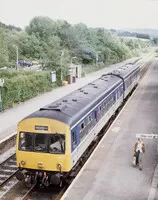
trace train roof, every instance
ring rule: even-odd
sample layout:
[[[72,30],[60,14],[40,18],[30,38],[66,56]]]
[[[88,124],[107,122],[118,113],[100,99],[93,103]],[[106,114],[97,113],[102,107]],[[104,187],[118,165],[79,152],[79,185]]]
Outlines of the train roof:
[[[25,118],[23,119],[34,118],[48,118],[57,120],[62,122],[70,126],[71,127],[78,121],[95,106],[107,95],[111,92],[112,88],[113,88],[118,85],[122,82],[120,78],[114,75],[118,75],[125,78],[126,78],[131,72],[139,68],[135,65],[131,64],[127,64],[123,66],[122,66],[108,74],[104,74],[99,78],[94,81],[75,91],[52,103],[31,114]]]

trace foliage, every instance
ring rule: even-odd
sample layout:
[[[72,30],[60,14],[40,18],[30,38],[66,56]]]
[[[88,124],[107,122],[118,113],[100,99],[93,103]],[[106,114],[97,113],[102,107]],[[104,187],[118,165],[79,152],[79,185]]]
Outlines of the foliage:
[[[16,27],[13,25],[7,25],[1,22],[0,23],[0,27],[11,30],[21,31],[22,29],[20,27]]]
[[[133,38],[125,40],[117,36],[116,30],[109,31],[101,28],[97,29],[92,28],[88,28],[85,24],[81,23],[74,25],[72,25],[67,22],[63,20],[59,20],[55,21],[47,17],[37,16],[32,19],[27,27],[25,31],[19,30],[15,28],[11,29],[6,26],[2,26],[0,30],[0,67],[9,66],[15,66],[16,62],[16,49],[15,44],[18,48],[19,52],[19,60],[39,60],[43,67],[52,70],[67,70],[69,66],[72,57],[76,57],[73,62],[82,64],[93,65],[101,63],[105,64],[117,62],[130,57],[137,54],[139,48],[145,48],[147,41],[142,41],[132,42],[135,40],[133,36],[138,37],[148,38],[147,35],[138,33],[131,33]],[[156,43],[155,40],[152,41]]]
[[[85,24],[81,23],[74,25],[72,25],[63,20],[54,21],[47,17],[37,16],[39,17],[34,17],[24,31],[14,26],[7,26],[1,23],[0,24],[0,68],[6,67],[15,66],[17,57],[16,53],[16,49],[18,46],[19,60],[33,61],[38,60],[44,69],[49,70],[46,72],[42,71],[42,72],[10,71],[0,71],[0,77],[5,78],[5,84],[2,92],[3,102],[3,109],[11,107],[16,103],[26,100],[51,89],[50,78],[49,71],[55,70],[57,75],[57,84],[61,86],[61,72],[62,70],[63,80],[66,80],[70,63],[83,64],[85,72],[92,71],[96,68],[99,69],[113,63],[121,61],[133,56],[138,56],[140,52],[145,50],[153,44],[146,35],[137,34],[135,37],[141,37],[146,38],[149,40],[135,39],[132,35],[132,38],[118,37],[115,29],[110,31],[99,28],[88,28]],[[157,38],[153,39],[153,43],[157,44]]]
[[[46,92],[51,90],[50,77],[49,73],[47,72],[22,72],[1,72],[0,75],[2,77],[5,79],[5,83],[3,88],[2,89],[2,103],[3,109],[5,109],[14,106],[14,104],[25,101],[26,100],[34,97],[41,93]]]
[[[9,60],[8,55],[7,48],[5,40],[5,33],[3,29],[1,27],[0,29],[0,68],[5,67],[8,63],[8,58]]]

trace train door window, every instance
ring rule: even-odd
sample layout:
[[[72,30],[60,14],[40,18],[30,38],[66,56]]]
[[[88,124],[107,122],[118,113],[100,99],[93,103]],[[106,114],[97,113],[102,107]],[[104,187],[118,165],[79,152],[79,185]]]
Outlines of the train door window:
[[[108,102],[108,109],[110,109],[111,103],[111,97],[109,95]]]
[[[109,108],[109,97],[108,97],[106,103],[106,107],[108,111]]]
[[[110,98],[110,108],[112,106],[113,102],[113,97],[111,93]]]
[[[97,121],[97,111],[95,109],[94,113],[94,117]]]
[[[115,94],[116,102],[118,98],[117,95],[117,90],[115,90]]]
[[[116,93],[116,98],[119,99],[118,90],[117,88]]]
[[[72,131],[72,141],[74,147],[77,143],[77,140],[76,131]]]
[[[119,88],[120,98],[122,94],[120,93],[122,93],[121,89],[121,85]]]
[[[92,116],[90,114],[88,117],[88,123],[91,123],[92,121]]]
[[[111,97],[111,107],[112,107],[114,103],[113,94],[112,92]]]
[[[114,104],[116,100],[116,95],[114,90],[113,95],[113,104]]]
[[[104,100],[103,104],[104,110],[106,107],[106,102]]]
[[[109,102],[108,100],[109,104],[109,110],[111,106],[111,96],[109,96]]]
[[[107,110],[109,109],[109,97],[108,97],[106,102]]]
[[[122,95],[124,91],[123,90],[123,84],[121,87],[121,95]]]
[[[89,124],[89,120],[88,115],[85,119],[85,127]]]
[[[120,96],[119,95],[119,89],[117,89],[117,94],[118,100]]]

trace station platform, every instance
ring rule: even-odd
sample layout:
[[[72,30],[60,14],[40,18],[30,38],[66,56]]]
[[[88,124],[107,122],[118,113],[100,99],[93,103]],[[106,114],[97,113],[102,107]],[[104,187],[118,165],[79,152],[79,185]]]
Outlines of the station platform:
[[[158,181],[158,155],[157,148],[158,140],[144,139],[145,147],[146,151],[143,158],[142,171],[137,167],[133,167],[132,160],[134,149],[134,145],[136,141],[136,134],[149,134],[158,133],[158,61],[154,60],[150,69],[139,85],[134,93],[128,101],[108,131],[81,170],[61,199],[62,200],[154,200],[158,199],[157,189]]]
[[[36,111],[40,108],[59,99],[68,94],[96,79],[100,77],[102,74],[107,73],[117,68],[118,67],[123,65],[132,61],[137,58],[133,58],[125,61],[121,63],[118,63],[102,69],[96,72],[89,74],[85,77],[83,78],[77,79],[76,83],[54,89],[50,92],[45,93],[34,98],[16,105],[14,108],[11,108],[1,113],[0,114],[0,143],[4,141],[9,137],[15,134],[16,134],[17,126],[18,122],[28,115]]]

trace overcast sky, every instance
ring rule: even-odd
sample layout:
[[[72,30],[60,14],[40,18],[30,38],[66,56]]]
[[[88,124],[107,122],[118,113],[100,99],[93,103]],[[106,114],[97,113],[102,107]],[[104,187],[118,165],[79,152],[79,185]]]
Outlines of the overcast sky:
[[[67,21],[72,24],[83,22],[89,27],[95,27],[114,28],[118,29],[125,28],[154,28],[158,29],[158,0],[0,0],[0,21],[7,24],[11,24],[23,28],[28,25],[31,19],[35,16],[47,16],[55,20],[58,19],[63,19]]]

